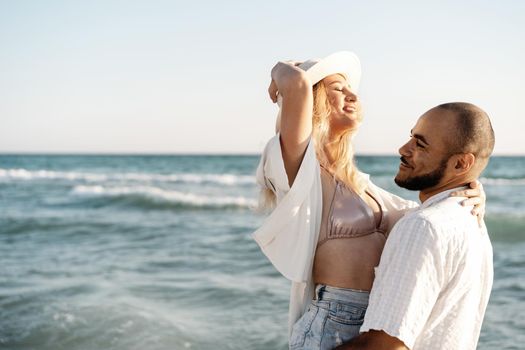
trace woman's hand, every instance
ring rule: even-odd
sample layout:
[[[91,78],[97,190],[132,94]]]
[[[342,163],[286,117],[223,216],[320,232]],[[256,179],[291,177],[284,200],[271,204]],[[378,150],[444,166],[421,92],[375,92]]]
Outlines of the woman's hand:
[[[468,189],[453,192],[450,196],[466,197],[468,198],[460,203],[464,206],[474,206],[471,212],[473,216],[474,215],[478,217],[478,223],[482,224],[485,212],[486,196],[485,192],[482,185],[479,181],[474,181],[469,184],[470,188]]]
[[[296,67],[303,62],[295,61],[285,61],[287,62],[280,61],[272,68],[271,75],[271,81],[270,85],[268,89],[269,96],[273,103],[276,103],[278,98],[279,92],[279,86],[284,84],[287,78],[288,78],[292,75],[303,71],[299,68]]]

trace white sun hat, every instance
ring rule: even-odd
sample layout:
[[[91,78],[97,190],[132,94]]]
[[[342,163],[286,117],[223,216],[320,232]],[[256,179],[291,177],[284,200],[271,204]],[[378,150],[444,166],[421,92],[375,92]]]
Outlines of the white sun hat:
[[[343,74],[347,80],[350,87],[353,92],[357,92],[359,87],[361,76],[361,65],[359,59],[355,53],[348,51],[340,51],[321,59],[310,59],[297,66],[305,71],[313,87],[316,84],[326,77],[335,74]],[[281,96],[278,96],[279,111],[276,123],[276,132],[279,131],[280,119],[282,100]]]
[[[305,71],[311,82],[312,86],[316,84],[329,75],[338,74],[343,74],[346,78],[353,92],[357,92],[361,77],[361,67],[359,59],[355,53],[347,51],[341,51],[332,54],[322,59],[316,59],[308,60],[297,66]]]

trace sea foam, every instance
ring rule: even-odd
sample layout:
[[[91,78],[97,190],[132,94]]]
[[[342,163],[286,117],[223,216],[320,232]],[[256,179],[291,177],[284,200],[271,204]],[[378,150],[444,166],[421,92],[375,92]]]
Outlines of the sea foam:
[[[73,188],[72,193],[76,195],[98,196],[107,197],[132,198],[142,199],[153,204],[171,204],[181,206],[215,208],[233,207],[244,208],[254,208],[257,203],[255,199],[239,196],[235,197],[231,196],[208,196],[200,194],[187,193],[150,186],[122,186],[110,187],[97,185],[95,186],[88,186],[80,185]]]
[[[228,186],[247,185],[255,184],[255,177],[250,175],[226,174],[206,174],[191,173],[169,174],[147,173],[139,173],[131,172],[110,174],[106,173],[78,172],[71,172],[47,170],[9,169],[0,169],[0,179],[15,180],[57,179],[64,180],[76,181],[80,180],[88,182],[121,181],[160,182],[186,183],[203,184],[207,183],[224,185]]]

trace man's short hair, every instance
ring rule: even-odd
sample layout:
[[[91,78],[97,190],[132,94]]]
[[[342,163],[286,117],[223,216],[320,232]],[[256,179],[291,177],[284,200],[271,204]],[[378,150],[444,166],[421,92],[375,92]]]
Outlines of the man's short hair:
[[[463,102],[454,102],[442,104],[436,107],[445,110],[453,112],[456,115],[455,136],[450,138],[450,154],[467,153],[472,153],[481,163],[483,167],[487,164],[488,160],[494,148],[495,140],[494,132],[488,115],[480,108],[472,104]]]

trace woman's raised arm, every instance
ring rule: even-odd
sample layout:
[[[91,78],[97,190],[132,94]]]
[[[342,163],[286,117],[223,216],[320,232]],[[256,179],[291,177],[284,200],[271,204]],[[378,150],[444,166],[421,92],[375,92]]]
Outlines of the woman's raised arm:
[[[282,100],[281,113],[279,129],[280,133],[280,140],[282,152],[282,156],[290,187],[292,186],[300,166],[311,135],[312,129],[313,94],[311,84],[307,76],[303,70],[295,66],[295,63],[278,62],[273,68],[271,73],[272,81],[268,90],[270,97],[275,104],[279,95]]]

